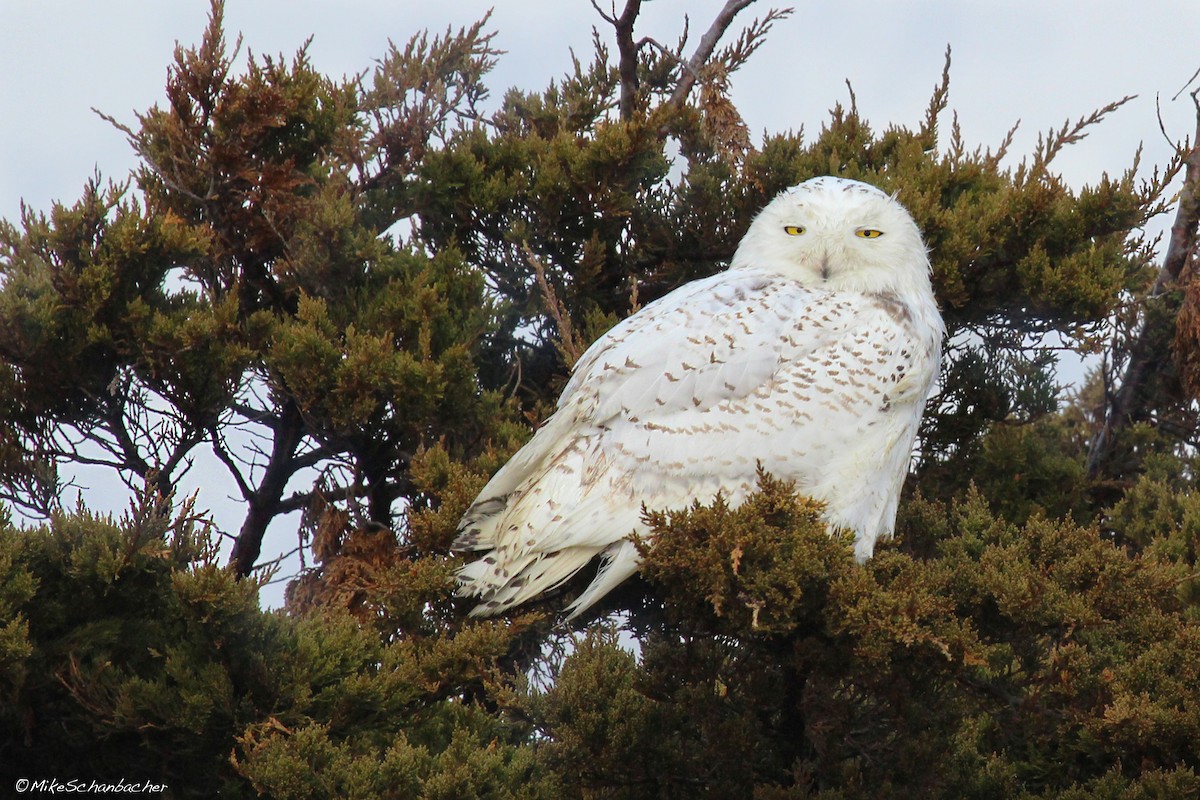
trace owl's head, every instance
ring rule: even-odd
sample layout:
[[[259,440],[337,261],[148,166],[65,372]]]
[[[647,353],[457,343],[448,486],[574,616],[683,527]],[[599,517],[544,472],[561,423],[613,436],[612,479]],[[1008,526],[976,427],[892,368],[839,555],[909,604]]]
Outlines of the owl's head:
[[[780,193],[757,215],[736,251],[731,266],[777,270],[805,285],[838,291],[885,292],[908,296],[914,293],[931,294],[929,259],[920,233],[910,214],[892,197],[873,186],[853,180],[828,176],[813,178]]]

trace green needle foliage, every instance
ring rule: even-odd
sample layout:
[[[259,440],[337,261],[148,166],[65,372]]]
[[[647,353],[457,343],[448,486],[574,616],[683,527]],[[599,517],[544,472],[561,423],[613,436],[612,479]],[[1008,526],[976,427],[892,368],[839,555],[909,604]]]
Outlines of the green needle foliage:
[[[79,199],[0,227],[0,496],[8,507],[0,521],[0,778],[162,781],[169,797],[390,798],[1174,798],[1200,795],[1200,597],[1195,404],[1171,369],[1169,302],[1142,313],[1158,257],[1138,231],[1157,212],[1182,159],[1139,181],[1136,162],[1075,191],[1053,171],[1053,161],[1124,100],[1044,134],[1031,154],[967,147],[949,112],[949,60],[916,127],[872,127],[850,98],[811,132],[775,132],[753,142],[728,95],[729,78],[787,12],[768,12],[721,50],[718,24],[695,52],[636,41],[636,0],[612,23],[616,52],[597,34],[595,52],[542,91],[510,90],[493,102],[485,80],[498,57],[485,23],[392,46],[361,79],[334,81],[316,72],[303,49],[292,59],[245,57],[225,40],[220,1],[197,48],[178,48],[163,102],[120,128],[142,160],[127,182],[88,181]],[[453,593],[455,525],[479,489],[545,418],[581,350],[618,320],[675,287],[723,268],[755,212],[780,189],[827,172],[868,181],[898,195],[926,234],[948,333],[940,387],[927,412],[894,543],[856,565],[847,533],[825,531],[820,505],[767,474],[746,504],[648,510],[643,569],[586,628],[563,629],[557,613],[577,585],[503,620],[472,620]],[[1095,352],[1114,328],[1111,364],[1167,331],[1130,423],[1114,431],[1100,471],[1086,464],[1110,389],[1099,375],[1065,399],[1054,377],[1058,351]],[[201,454],[222,466],[245,511],[226,565],[210,517],[175,489]],[[310,565],[289,584],[286,609],[261,611],[262,539],[269,525],[297,527]],[[65,505],[76,467],[109,468],[138,498],[119,521]]]

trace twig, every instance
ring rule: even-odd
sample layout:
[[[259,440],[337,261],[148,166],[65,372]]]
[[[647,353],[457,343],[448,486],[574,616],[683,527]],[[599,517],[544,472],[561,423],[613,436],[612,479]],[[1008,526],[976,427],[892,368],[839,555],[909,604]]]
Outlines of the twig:
[[[1172,97],[1172,101],[1178,99],[1196,79],[1200,74],[1200,68],[1198,68],[1185,83],[1177,93]],[[1193,91],[1193,97],[1196,95]]]
[[[1097,124],[1110,114],[1136,98],[1136,95],[1128,95],[1120,99],[1094,111],[1088,116],[1080,118],[1072,125],[1068,119],[1059,130],[1040,135],[1036,146],[1033,166],[1029,173],[1032,177],[1045,169],[1063,148],[1087,137],[1089,128]]]
[[[1176,216],[1171,229],[1168,247],[1161,269],[1152,290],[1152,297],[1161,294],[1169,284],[1178,279],[1196,244],[1197,225],[1200,220],[1200,197],[1196,194],[1200,184],[1200,102],[1197,98],[1198,89],[1192,96],[1197,112],[1197,132],[1185,161],[1186,167],[1184,183],[1179,197]]]
[[[1099,476],[1110,452],[1113,434],[1133,420],[1144,384],[1154,365],[1170,355],[1154,349],[1152,341],[1158,331],[1152,330],[1149,317],[1143,315],[1140,329],[1132,345],[1122,380],[1108,400],[1103,423],[1091,441],[1087,462],[1087,475],[1093,479]],[[1197,131],[1185,160],[1185,175],[1165,256],[1149,296],[1153,300],[1160,297],[1176,283],[1196,246],[1197,228],[1200,223],[1200,172],[1200,102],[1198,89],[1191,93],[1197,112]]]
[[[711,56],[717,44],[737,14],[756,1],[754,0],[727,0],[726,4],[717,15],[710,27],[702,37],[696,50],[686,63],[680,75],[680,79],[667,104],[678,106],[683,103],[694,84],[701,69]]]
[[[526,243],[522,243],[522,248],[527,260],[534,272],[536,281],[543,295],[550,314],[557,324],[559,332],[559,348],[568,363],[568,367],[572,367],[582,355],[585,349],[575,332],[568,311],[558,298],[546,275],[544,266]]]

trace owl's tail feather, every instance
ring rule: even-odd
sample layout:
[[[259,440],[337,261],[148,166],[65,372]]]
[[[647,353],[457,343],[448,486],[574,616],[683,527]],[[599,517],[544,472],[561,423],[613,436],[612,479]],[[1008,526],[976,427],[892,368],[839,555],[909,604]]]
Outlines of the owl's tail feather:
[[[494,540],[501,513],[507,508],[510,495],[506,494],[475,501],[467,511],[458,527],[458,534],[452,545],[452,549],[459,552],[488,549],[494,545]]]
[[[569,612],[566,620],[573,620],[637,571],[640,560],[636,547],[631,540],[626,539],[608,547],[603,553],[605,561],[589,586],[568,608]]]
[[[480,596],[479,603],[469,614],[478,617],[498,614],[559,587],[590,562],[599,552],[593,547],[569,547],[561,550],[545,553],[530,552],[518,554],[506,554],[500,549],[461,568],[458,574],[459,581],[458,594],[465,596]]]

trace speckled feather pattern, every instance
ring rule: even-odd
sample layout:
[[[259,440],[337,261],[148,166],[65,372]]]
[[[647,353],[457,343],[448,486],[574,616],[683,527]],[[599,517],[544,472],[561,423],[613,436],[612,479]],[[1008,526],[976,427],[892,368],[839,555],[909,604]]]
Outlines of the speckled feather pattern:
[[[697,500],[708,504],[719,491],[736,507],[754,489],[758,464],[777,476],[794,480],[799,491],[824,501],[829,524],[856,532],[856,556],[869,558],[878,539],[889,534],[923,408],[936,376],[943,330],[928,281],[928,261],[914,224],[897,202],[870,186],[825,177],[790,189],[758,215],[729,270],[679,288],[615,326],[582,356],[560,398],[556,412],[490,482],[463,518],[456,547],[483,553],[460,571],[460,592],[480,598],[474,614],[494,614],[550,591],[599,555],[604,561],[601,571],[570,609],[578,614],[636,571],[638,558],[628,534],[645,532],[641,508],[679,508]],[[882,242],[848,239],[866,226],[883,231]],[[803,235],[782,232],[802,227]]]

